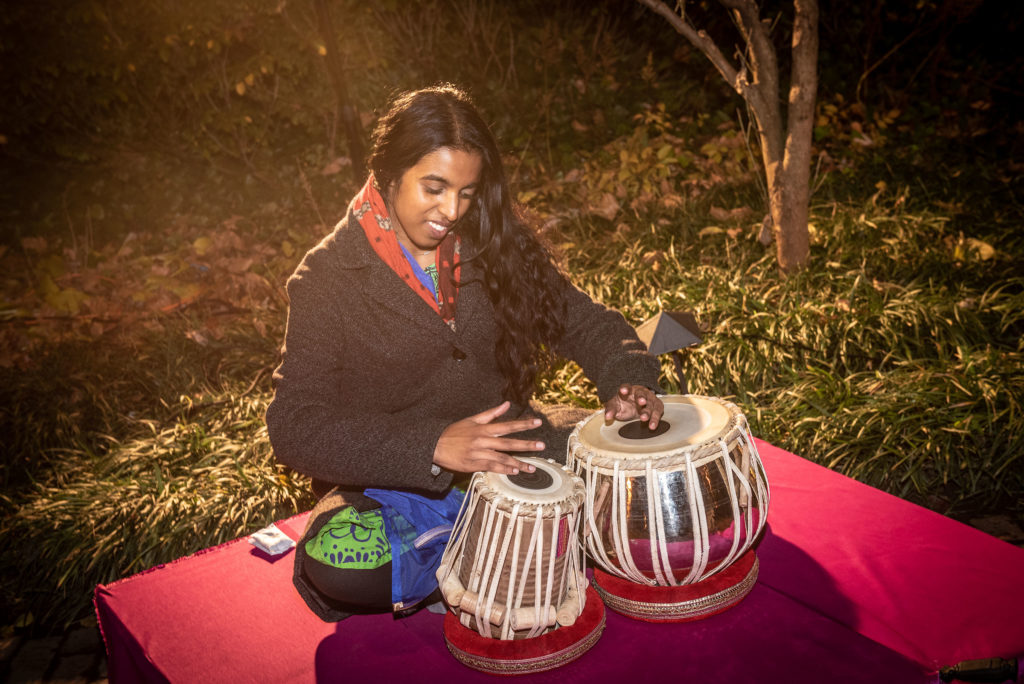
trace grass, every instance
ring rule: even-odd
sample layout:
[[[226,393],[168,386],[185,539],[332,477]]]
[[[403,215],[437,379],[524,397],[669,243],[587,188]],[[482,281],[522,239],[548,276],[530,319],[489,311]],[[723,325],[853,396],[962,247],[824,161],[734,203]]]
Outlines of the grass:
[[[5,494],[2,533],[9,547],[0,564],[9,606],[16,607],[23,623],[33,622],[45,627],[69,623],[86,615],[93,586],[246,534],[283,515],[305,509],[312,503],[307,479],[275,467],[263,420],[269,385],[266,369],[231,367],[223,357],[210,366],[209,351],[191,343],[191,349],[165,344],[140,356],[98,354],[88,349],[78,349],[75,361],[106,363],[93,377],[80,379],[82,396],[103,397],[105,384],[116,386],[90,413],[103,427],[91,432],[65,430],[65,446],[48,446],[35,461],[7,475],[22,482],[17,495]],[[154,392],[151,402],[128,403],[138,388]],[[134,386],[116,387],[120,378],[134,375]],[[239,340],[224,339],[225,350]],[[203,383],[216,376],[216,387]]]
[[[707,330],[702,345],[683,353],[690,391],[731,398],[744,408],[757,435],[849,476],[943,512],[965,518],[982,513],[1007,512],[1022,516],[1024,433],[1021,412],[1024,407],[1024,344],[1024,280],[1020,276],[1020,244],[1007,236],[1005,224],[989,225],[992,234],[967,239],[952,227],[950,218],[922,205],[910,210],[904,194],[857,204],[835,202],[813,207],[814,239],[811,268],[792,278],[779,279],[772,256],[753,240],[756,229],[701,231],[707,213],[695,206],[678,224],[662,225],[652,216],[649,227],[595,235],[592,223],[568,221],[562,226],[567,243],[588,243],[588,250],[572,253],[567,266],[587,292],[618,308],[636,325],[663,308],[693,311]],[[565,401],[588,389],[571,363],[548,378],[546,398]],[[668,391],[676,390],[673,370],[667,358],[663,365]],[[996,241],[1013,251],[988,252],[985,239]]]

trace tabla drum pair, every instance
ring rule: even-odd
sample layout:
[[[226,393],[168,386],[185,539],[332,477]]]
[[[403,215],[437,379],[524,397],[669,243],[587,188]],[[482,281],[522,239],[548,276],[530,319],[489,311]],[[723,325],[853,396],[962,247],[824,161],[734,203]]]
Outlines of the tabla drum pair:
[[[536,672],[557,667],[577,658],[597,642],[605,625],[604,604],[627,616],[652,621],[686,621],[708,616],[737,604],[751,589],[757,577],[757,559],[751,547],[764,525],[769,500],[768,485],[744,416],[735,405],[718,399],[693,396],[665,396],[665,414],[654,432],[640,421],[605,423],[602,410],[578,424],[568,440],[567,468],[543,459],[523,458],[536,466],[536,473],[513,476],[476,473],[437,574],[442,593],[450,608],[443,631],[450,651],[465,664],[488,673],[513,674]],[[595,560],[596,593],[583,574],[583,536],[586,552]]]
[[[587,497],[584,513],[583,533],[587,552],[598,566],[593,574],[598,591],[610,609],[642,620],[674,622],[698,619],[730,608],[741,601],[755,584],[759,565],[752,546],[765,525],[769,501],[769,486],[745,417],[735,404],[713,397],[671,395],[662,397],[666,412],[653,432],[643,421],[605,423],[602,411],[577,425],[568,442],[567,465],[585,480]]]

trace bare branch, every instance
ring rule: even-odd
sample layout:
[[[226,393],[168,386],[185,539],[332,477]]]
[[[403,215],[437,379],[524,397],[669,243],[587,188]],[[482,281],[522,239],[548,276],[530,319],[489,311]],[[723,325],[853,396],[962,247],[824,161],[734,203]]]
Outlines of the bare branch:
[[[737,93],[743,95],[747,85],[744,71],[737,71],[705,31],[696,29],[685,19],[660,0],[636,0],[666,19],[671,26],[709,59],[725,80]]]
[[[778,70],[775,50],[766,27],[760,18],[758,6],[752,0],[719,0],[720,4],[733,11],[737,26],[750,51],[750,59],[754,83],[764,84],[764,90],[773,94],[778,92]]]

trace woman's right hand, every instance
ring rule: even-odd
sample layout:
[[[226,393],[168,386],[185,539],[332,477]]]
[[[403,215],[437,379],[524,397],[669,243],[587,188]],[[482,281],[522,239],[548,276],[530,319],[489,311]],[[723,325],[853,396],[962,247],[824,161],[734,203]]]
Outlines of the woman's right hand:
[[[435,448],[433,462],[443,468],[457,472],[469,472],[488,471],[513,475],[522,471],[533,472],[535,467],[502,452],[512,451],[542,451],[545,447],[543,442],[506,438],[505,435],[535,428],[541,425],[540,419],[527,419],[497,423],[492,422],[509,410],[510,403],[506,401],[500,405],[451,424],[442,433]]]

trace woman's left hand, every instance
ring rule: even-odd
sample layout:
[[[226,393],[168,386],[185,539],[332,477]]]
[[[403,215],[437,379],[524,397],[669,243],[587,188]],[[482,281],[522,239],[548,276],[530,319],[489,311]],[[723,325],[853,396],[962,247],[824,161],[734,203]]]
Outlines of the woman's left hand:
[[[619,391],[605,405],[605,420],[610,421],[614,419],[622,421],[638,418],[648,422],[648,427],[652,430],[656,428],[664,412],[664,407],[663,403],[652,390],[645,386],[625,384],[619,387]]]

